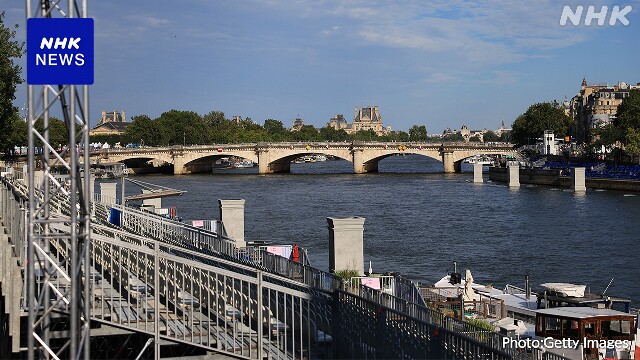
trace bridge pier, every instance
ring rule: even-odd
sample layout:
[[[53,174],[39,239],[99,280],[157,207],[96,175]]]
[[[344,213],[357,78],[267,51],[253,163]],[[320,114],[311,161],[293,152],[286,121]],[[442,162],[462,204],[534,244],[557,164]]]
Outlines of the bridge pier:
[[[185,162],[183,156],[179,155],[174,155],[173,163],[174,167],[174,175],[179,175],[188,174],[188,171],[185,165]]]
[[[586,191],[585,173],[586,169],[583,167],[577,167],[572,169],[571,174],[571,188],[574,192],[578,193],[582,193]]]
[[[272,162],[270,154],[268,150],[258,150],[258,170],[259,174],[285,173],[290,173],[290,162],[287,157],[286,159]]]
[[[520,187],[519,176],[519,172],[520,166],[518,165],[511,165],[508,167],[509,181],[509,187],[512,188],[518,188]]]
[[[479,162],[475,162],[477,163],[474,163],[474,183],[483,183],[483,166]]]
[[[270,163],[265,159],[264,161],[261,159],[258,164],[258,171],[261,175],[265,174],[280,173],[290,173],[290,162],[286,161],[287,162],[276,162]]]
[[[372,172],[378,172],[378,161],[374,160],[371,160],[367,162],[364,162],[363,149],[353,149],[353,154],[354,174],[360,174]]]
[[[442,155],[442,159],[444,167],[444,173],[454,173],[455,171],[455,164],[454,159],[453,152],[443,152]]]

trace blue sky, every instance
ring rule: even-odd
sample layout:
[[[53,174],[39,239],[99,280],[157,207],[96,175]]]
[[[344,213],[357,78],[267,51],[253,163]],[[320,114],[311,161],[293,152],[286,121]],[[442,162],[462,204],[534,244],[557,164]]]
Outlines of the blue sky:
[[[640,84],[640,0],[621,2],[536,1],[384,0],[225,0],[89,2],[89,15],[95,19],[95,83],[90,90],[91,125],[96,123],[102,110],[125,110],[128,117],[144,114],[155,117],[170,109],[193,110],[203,115],[214,110],[223,111],[227,116],[240,115],[261,123],[270,118],[281,120],[288,127],[299,114],[309,124],[321,127],[335,114],[341,113],[351,122],[355,106],[378,105],[384,124],[398,130],[406,130],[413,125],[426,125],[429,133],[438,133],[448,127],[459,129],[463,123],[474,129],[498,129],[503,115],[508,125],[534,102],[560,100],[576,94],[583,76],[590,82]],[[568,5],[607,5],[632,6],[628,26],[559,26],[563,6]],[[6,15],[5,24],[20,23],[18,40],[25,40],[24,1],[0,0]],[[21,85],[15,104],[20,107],[26,102],[26,85]]]

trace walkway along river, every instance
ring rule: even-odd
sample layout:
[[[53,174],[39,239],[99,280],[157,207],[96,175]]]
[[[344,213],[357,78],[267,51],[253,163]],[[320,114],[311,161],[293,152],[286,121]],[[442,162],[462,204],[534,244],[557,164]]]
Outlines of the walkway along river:
[[[163,207],[175,205],[179,215],[188,220],[218,218],[217,199],[246,199],[246,239],[296,243],[309,249],[312,265],[324,270],[328,269],[328,234],[326,217],[365,216],[365,264],[371,261],[374,272],[396,271],[422,283],[433,283],[452,270],[452,262],[457,261],[461,269],[472,269],[475,281],[501,287],[508,283],[523,287],[525,275],[529,274],[534,286],[544,282],[565,282],[587,284],[594,293],[602,293],[613,278],[608,294],[632,298],[634,307],[640,307],[640,234],[637,224],[640,217],[640,197],[613,191],[589,191],[583,196],[544,186],[523,186],[518,190],[511,190],[502,184],[487,183],[473,185],[471,167],[463,167],[463,174],[441,174],[442,163],[419,156],[397,156],[380,161],[380,173],[353,175],[351,162],[339,161],[290,165],[292,174],[258,175],[256,169],[240,169],[197,175],[136,177],[149,182],[188,191],[183,197],[164,199]],[[133,194],[140,191],[130,184],[126,193]]]

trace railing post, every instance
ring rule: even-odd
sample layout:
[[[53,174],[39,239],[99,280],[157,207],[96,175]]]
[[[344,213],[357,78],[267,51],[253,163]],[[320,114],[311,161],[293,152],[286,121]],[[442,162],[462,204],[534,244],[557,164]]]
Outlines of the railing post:
[[[340,305],[340,294],[339,290],[334,290],[332,294],[332,320],[333,342],[331,358],[337,359],[346,358],[345,354],[342,350],[343,339],[342,338],[342,328],[343,324],[339,309]]]
[[[159,294],[160,290],[159,271],[159,256],[160,252],[159,247],[159,241],[154,239],[154,297],[155,303],[154,316],[155,320],[154,343],[154,359],[159,360],[160,358],[160,298]]]
[[[257,320],[258,325],[256,330],[257,332],[257,358],[262,360],[263,356],[263,307],[262,284],[262,271],[256,271],[257,279],[257,297],[256,301],[257,305]],[[269,323],[269,319],[267,319],[267,324]]]

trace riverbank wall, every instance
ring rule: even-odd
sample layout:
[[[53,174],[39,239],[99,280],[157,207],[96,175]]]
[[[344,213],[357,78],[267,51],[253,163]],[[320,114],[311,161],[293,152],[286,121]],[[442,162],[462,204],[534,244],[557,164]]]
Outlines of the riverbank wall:
[[[561,176],[561,171],[557,169],[534,169],[520,168],[520,183],[525,184],[542,185],[547,186],[567,188],[571,188],[571,178],[566,176]],[[640,181],[632,180],[594,178],[586,178],[586,188],[591,189],[614,190],[640,192]],[[508,169],[503,167],[489,167],[489,180],[497,182],[503,182],[508,183]]]

